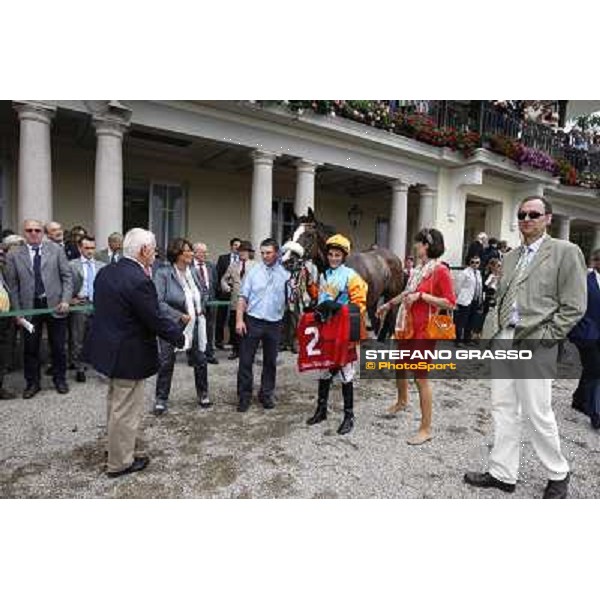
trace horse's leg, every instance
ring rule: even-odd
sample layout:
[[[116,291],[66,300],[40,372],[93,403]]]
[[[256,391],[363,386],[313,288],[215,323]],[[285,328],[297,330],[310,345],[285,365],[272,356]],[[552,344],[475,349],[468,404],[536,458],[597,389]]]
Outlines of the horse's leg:
[[[376,306],[371,305],[367,306],[367,311],[372,330],[376,336],[378,332],[380,327],[380,319],[376,315]]]

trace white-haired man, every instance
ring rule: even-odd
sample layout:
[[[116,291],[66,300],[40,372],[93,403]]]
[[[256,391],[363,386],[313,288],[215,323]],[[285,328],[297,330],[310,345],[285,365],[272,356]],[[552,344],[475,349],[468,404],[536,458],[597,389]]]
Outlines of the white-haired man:
[[[144,380],[157,373],[159,364],[156,340],[157,336],[180,348],[185,344],[182,325],[162,314],[159,307],[156,289],[148,274],[155,258],[156,242],[154,233],[135,227],[127,233],[123,242],[123,259],[104,267],[96,276],[94,290],[95,311],[91,328],[88,349],[89,361],[101,373],[110,378],[108,393],[108,453],[107,476],[116,477],[144,469],[150,460],[147,456],[134,456],[144,404]]]
[[[198,242],[193,246],[194,254],[194,267],[197,273],[202,286],[202,292],[210,302],[216,299],[218,284],[217,272],[216,267],[211,261],[207,260],[208,252],[208,248],[206,244],[202,242]],[[217,311],[214,306],[206,306],[207,337],[206,353],[207,362],[211,364],[218,364],[214,351],[215,324]]]

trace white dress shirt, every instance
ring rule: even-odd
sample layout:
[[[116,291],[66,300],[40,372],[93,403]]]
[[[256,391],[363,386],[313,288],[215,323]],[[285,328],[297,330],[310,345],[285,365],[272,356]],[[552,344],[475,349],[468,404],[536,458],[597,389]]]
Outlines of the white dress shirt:
[[[471,267],[466,267],[461,274],[460,288],[457,299],[457,304],[463,306],[469,306],[476,298],[481,302],[482,296],[482,289],[483,289],[481,273],[478,269],[474,269]]]
[[[88,296],[87,289],[88,291],[88,272],[87,263],[89,262],[91,266],[94,280],[96,275],[96,270],[95,265],[93,259],[86,259],[83,255],[80,258],[82,264],[83,280],[81,289],[79,290],[78,297],[83,298],[87,298]],[[93,286],[93,280],[92,283]]]

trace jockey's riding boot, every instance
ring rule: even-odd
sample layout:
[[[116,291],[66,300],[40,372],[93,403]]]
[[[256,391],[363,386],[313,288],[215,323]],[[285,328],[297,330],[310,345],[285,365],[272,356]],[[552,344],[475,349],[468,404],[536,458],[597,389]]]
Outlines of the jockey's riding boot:
[[[342,392],[344,403],[344,418],[337,431],[338,434],[343,435],[349,433],[353,428],[354,424],[353,401],[353,382],[348,382],[346,383],[342,383]]]
[[[305,422],[309,425],[313,425],[321,422],[327,419],[327,409],[328,397],[331,384],[331,379],[319,379],[318,401],[316,410],[314,415]]]

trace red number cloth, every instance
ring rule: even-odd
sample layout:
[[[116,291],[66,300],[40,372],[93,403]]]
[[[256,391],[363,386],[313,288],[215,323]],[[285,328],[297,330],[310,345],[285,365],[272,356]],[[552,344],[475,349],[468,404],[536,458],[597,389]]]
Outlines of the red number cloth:
[[[350,341],[350,318],[348,306],[344,304],[336,315],[325,324],[315,321],[315,313],[304,313],[300,320],[297,331],[297,336],[299,344],[298,367],[300,371],[317,370],[340,368],[346,364],[357,361],[356,344]]]

